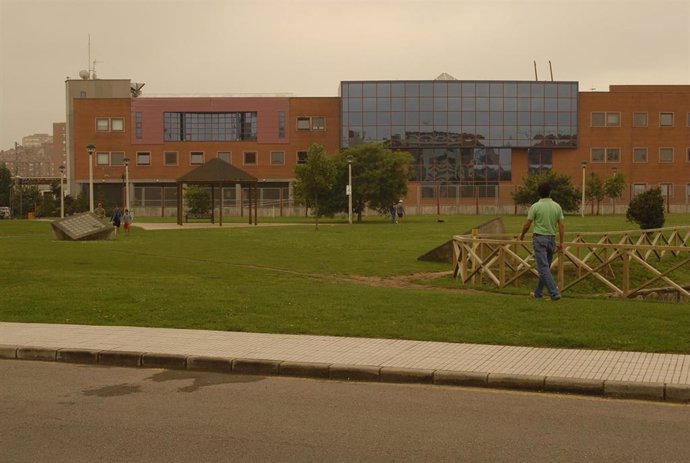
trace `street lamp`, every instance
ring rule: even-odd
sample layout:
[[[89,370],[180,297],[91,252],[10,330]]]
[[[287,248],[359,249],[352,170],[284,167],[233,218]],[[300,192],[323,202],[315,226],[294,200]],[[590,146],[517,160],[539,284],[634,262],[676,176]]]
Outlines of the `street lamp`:
[[[59,166],[59,170],[61,175],[60,182],[60,217],[64,219],[64,192],[63,188],[65,177],[65,166],[64,164]]]
[[[614,195],[610,196],[612,197],[613,215],[615,215],[616,211],[616,206],[615,199],[616,199]],[[616,179],[617,173],[617,167],[613,166],[615,167],[612,167],[614,181]]]
[[[128,167],[130,162],[130,158],[124,157],[123,162],[125,166],[125,208],[129,210],[129,172]]]
[[[588,163],[587,161],[581,161],[582,173],[582,185],[581,208],[581,216],[584,217],[585,215],[585,200],[586,178],[586,167]]]
[[[347,187],[348,203],[348,220],[349,224],[352,224],[353,207],[352,206],[352,164],[353,158],[352,154],[347,156],[348,168],[348,183]]]
[[[93,155],[95,152],[96,148],[93,144],[89,144],[86,148],[89,156],[89,202],[90,212],[94,212],[93,182]]]

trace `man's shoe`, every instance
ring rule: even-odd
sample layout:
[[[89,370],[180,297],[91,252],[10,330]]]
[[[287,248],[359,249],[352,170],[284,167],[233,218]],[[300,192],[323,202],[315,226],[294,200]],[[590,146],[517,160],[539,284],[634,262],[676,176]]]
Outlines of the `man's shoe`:
[[[552,297],[551,298],[552,301],[557,301],[561,299],[561,297],[559,294],[558,296]]]
[[[542,296],[536,296],[534,292],[530,292],[530,298],[540,300],[542,299]]]

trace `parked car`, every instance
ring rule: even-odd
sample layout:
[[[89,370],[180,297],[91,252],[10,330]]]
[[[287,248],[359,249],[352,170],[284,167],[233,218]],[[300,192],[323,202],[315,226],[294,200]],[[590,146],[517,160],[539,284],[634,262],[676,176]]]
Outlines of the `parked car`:
[[[11,212],[9,207],[0,207],[0,219],[10,219],[11,217]]]

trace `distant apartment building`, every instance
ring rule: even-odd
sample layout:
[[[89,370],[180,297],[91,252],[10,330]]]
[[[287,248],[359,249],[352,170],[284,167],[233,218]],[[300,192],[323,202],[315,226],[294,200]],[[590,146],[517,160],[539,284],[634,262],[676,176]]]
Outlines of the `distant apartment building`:
[[[306,151],[312,143],[322,144],[330,154],[364,143],[383,143],[395,150],[410,151],[414,159],[406,202],[411,213],[456,212],[511,213],[517,211],[511,196],[527,174],[551,169],[570,176],[579,188],[583,176],[595,174],[604,179],[615,173],[624,174],[629,186],[617,204],[620,213],[633,195],[652,187],[660,187],[672,210],[690,210],[690,86],[611,86],[608,92],[580,92],[575,82],[505,81],[462,81],[446,80],[413,81],[341,81],[339,97],[191,97],[161,98],[140,96],[128,80],[67,80],[68,115],[66,129],[68,177],[72,188],[85,190],[89,181],[89,157],[85,147],[91,143],[97,148],[92,160],[94,184],[104,200],[118,204],[124,196],[125,159],[128,163],[131,204],[143,214],[174,215],[177,203],[176,179],[213,158],[219,157],[259,179],[260,202],[268,206],[291,200],[295,165],[306,161]],[[241,201],[235,188],[224,191],[224,204]]]
[[[53,123],[52,149],[51,156],[51,171],[53,176],[60,176],[60,166],[66,166],[67,161],[66,140],[66,123],[62,122],[57,123]]]

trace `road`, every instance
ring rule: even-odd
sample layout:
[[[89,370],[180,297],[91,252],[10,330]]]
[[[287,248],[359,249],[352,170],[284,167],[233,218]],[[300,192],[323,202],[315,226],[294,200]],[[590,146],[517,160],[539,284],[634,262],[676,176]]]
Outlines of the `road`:
[[[170,462],[229,461],[332,462],[443,461],[654,462],[687,462],[690,455],[690,406],[545,394],[432,386],[353,383],[280,377],[273,378],[151,369],[135,369],[0,359],[0,462]]]

